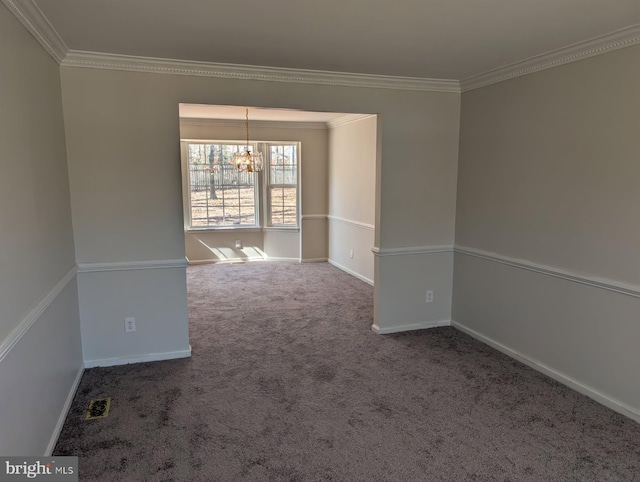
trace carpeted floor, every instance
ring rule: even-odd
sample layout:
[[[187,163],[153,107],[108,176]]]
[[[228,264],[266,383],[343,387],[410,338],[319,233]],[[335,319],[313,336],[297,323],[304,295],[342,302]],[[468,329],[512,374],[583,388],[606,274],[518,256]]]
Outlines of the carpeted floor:
[[[206,265],[187,268],[193,358],[86,370],[54,454],[80,456],[80,480],[171,481],[307,481],[554,480],[640,480],[640,425],[608,409],[449,327],[380,337],[371,331],[373,288],[327,264],[253,263],[238,265]],[[107,419],[82,420],[89,399],[112,396],[111,413]]]

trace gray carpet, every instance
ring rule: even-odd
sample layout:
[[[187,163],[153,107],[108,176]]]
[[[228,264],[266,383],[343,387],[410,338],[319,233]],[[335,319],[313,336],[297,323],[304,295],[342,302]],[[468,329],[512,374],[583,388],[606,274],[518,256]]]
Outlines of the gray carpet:
[[[373,288],[327,264],[253,263],[241,265],[208,265],[187,268],[193,358],[86,370],[54,454],[80,456],[80,480],[285,481],[565,480],[640,480],[640,425],[561,385],[450,327],[380,337],[371,331]],[[113,397],[109,418],[90,421],[82,420],[89,399],[105,396]]]

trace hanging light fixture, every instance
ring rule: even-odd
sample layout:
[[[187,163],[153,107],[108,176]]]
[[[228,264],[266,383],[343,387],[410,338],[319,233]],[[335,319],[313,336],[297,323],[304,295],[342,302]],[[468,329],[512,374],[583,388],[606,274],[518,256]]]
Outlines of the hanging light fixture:
[[[233,155],[233,163],[238,171],[245,172],[258,172],[263,170],[263,157],[261,152],[251,153],[249,149],[249,126],[248,109],[247,107],[246,112],[245,129],[246,127],[246,144],[247,150],[244,152],[238,152]]]

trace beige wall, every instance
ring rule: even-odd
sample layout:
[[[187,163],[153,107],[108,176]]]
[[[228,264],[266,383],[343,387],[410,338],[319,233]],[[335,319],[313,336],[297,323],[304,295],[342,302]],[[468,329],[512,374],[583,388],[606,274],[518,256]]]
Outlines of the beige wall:
[[[381,114],[380,134],[384,140],[381,150],[380,204],[378,225],[381,246],[406,246],[451,243],[453,239],[459,108],[460,96],[456,94],[239,80],[63,67],[61,71],[68,146],[74,229],[78,261],[82,263],[171,259],[185,255],[180,174],[178,104],[182,102],[292,108],[308,110]],[[324,206],[311,206],[303,197],[303,210],[311,212]],[[397,286],[412,284],[412,279],[395,279]],[[382,292],[377,303],[387,303],[386,293]]]
[[[375,115],[333,127],[329,134],[329,261],[366,281],[373,283],[374,275],[374,261],[371,249],[375,243],[375,228],[377,141],[377,119]]]
[[[456,244],[509,258],[534,268],[539,265],[577,277],[624,285],[640,292],[640,226],[637,213],[640,197],[640,47],[635,46],[464,93],[462,101]],[[631,346],[629,340],[640,340],[640,299],[465,254],[456,254],[453,319],[485,337],[550,370],[608,399],[610,404],[630,407],[640,417],[640,383],[636,383],[640,351]]]
[[[4,339],[34,305],[74,266],[74,250],[72,232],[60,85],[58,66],[7,10],[5,6],[0,6],[1,59],[0,106],[1,133],[0,155],[0,340]]]
[[[640,180],[640,47],[633,47],[464,93],[462,107],[456,243],[581,272],[632,283],[640,283],[640,258],[636,255],[640,242],[640,223],[636,222]]]
[[[0,5],[0,189],[0,455],[42,455],[50,450],[57,434],[56,427],[64,420],[67,397],[74,389],[82,364],[77,287],[74,272],[75,260],[72,230],[59,73],[59,67],[6,8]],[[47,409],[42,409],[42,401],[46,399]]]
[[[277,258],[300,259],[302,242],[302,253],[308,252],[313,258],[327,257],[326,220],[318,226],[319,222],[303,220],[300,230],[290,230],[257,232],[253,230],[219,231],[203,231],[193,230],[185,234],[185,248],[187,258],[192,261],[219,261],[252,258],[257,253],[256,249],[264,252],[268,257]],[[274,123],[269,126],[262,122],[250,124],[251,139],[257,141],[295,141],[301,143],[300,161],[301,215],[327,214],[327,165],[328,153],[327,128],[301,123],[294,128],[290,124]],[[180,135],[182,139],[201,140],[242,140],[244,124],[202,119],[195,120],[185,119],[180,124]],[[238,251],[235,247],[235,240],[240,240],[247,249]],[[183,180],[187,170],[183,165]],[[187,191],[187,186],[183,183],[183,193]],[[314,231],[321,228],[320,234]]]
[[[329,211],[330,215],[371,225],[375,225],[375,187],[376,179],[375,175],[377,148],[377,120],[376,115],[334,127],[330,131],[329,141],[330,151],[329,176]]]

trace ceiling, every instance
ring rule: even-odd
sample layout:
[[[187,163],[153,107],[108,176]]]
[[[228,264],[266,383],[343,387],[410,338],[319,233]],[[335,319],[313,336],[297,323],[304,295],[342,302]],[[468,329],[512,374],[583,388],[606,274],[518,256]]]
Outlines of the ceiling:
[[[249,111],[250,122],[259,121],[296,122],[313,123],[329,123],[349,116],[352,114],[324,112],[316,112],[286,109],[279,109],[251,107]],[[210,119],[239,120],[245,121],[246,107],[242,106],[233,106],[190,104],[180,104],[179,109],[179,118]]]
[[[462,80],[502,66],[640,23],[640,0],[306,0],[108,0],[34,0],[69,49],[73,50],[172,59],[340,72]]]

